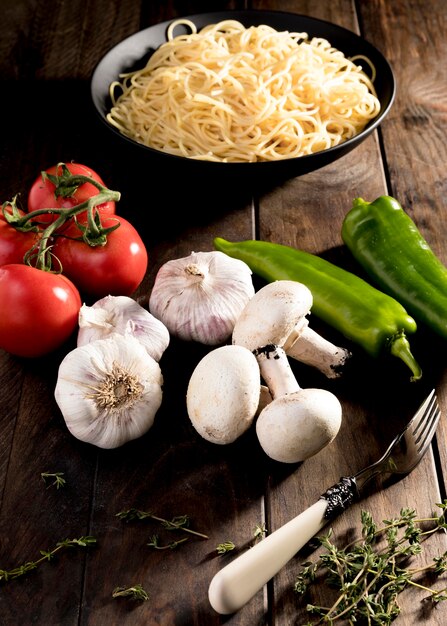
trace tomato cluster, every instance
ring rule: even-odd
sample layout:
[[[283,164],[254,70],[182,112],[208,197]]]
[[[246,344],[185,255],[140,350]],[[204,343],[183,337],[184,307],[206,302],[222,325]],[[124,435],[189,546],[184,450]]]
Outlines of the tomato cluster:
[[[87,182],[79,185],[74,185],[72,190],[69,189],[66,193],[61,194],[56,188],[53,177],[62,175],[62,165],[58,164],[48,168],[45,172],[45,176],[40,175],[36,178],[29,191],[27,200],[28,212],[31,212],[44,209],[71,209],[88,200],[98,194],[98,188],[91,183]],[[69,163],[65,165],[72,176],[84,176],[100,183],[104,186],[105,184],[101,177],[92,169],[84,165],[76,163]],[[95,209],[99,212],[101,216],[107,216],[114,215],[116,210],[116,205],[114,201],[108,201],[98,205]],[[55,219],[58,215],[44,214],[39,217],[39,222],[48,224]],[[85,219],[86,213],[77,214],[77,219]]]
[[[115,192],[109,192],[98,174],[86,166],[78,163],[54,165],[36,178],[29,191],[26,212],[17,208],[14,201],[4,203],[0,216],[0,341],[0,347],[17,356],[34,357],[46,354],[63,344],[77,328],[81,296],[97,299],[109,295],[131,295],[143,280],[148,264],[147,250],[139,234],[130,222],[116,214]]]

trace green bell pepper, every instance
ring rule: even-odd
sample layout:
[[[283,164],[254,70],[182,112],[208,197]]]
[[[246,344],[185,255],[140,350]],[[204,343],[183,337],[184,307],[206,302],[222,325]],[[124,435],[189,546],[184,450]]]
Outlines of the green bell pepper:
[[[447,269],[436,256],[420,233],[415,224],[396,199],[388,196],[381,196],[371,203],[359,198],[354,200],[352,209],[346,215],[342,225],[342,238],[353,255],[376,284],[381,289],[399,301],[417,321],[423,323],[447,340]]]
[[[362,347],[371,356],[376,357],[388,350],[391,354],[401,359],[412,371],[412,380],[419,380],[422,375],[421,369],[411,352],[406,333],[414,333],[417,328],[416,322],[396,300],[375,288],[359,277],[315,255],[284,245],[269,242],[254,240],[231,242],[218,237],[213,240],[216,249],[245,262],[253,272],[269,282],[277,280],[293,280],[303,283],[311,290],[313,297],[312,313],[340,332],[348,339]]]

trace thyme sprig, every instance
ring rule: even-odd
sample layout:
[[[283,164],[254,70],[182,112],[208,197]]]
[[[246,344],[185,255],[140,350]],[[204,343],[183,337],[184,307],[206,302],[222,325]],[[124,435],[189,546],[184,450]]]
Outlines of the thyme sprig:
[[[134,508],[121,511],[115,515],[123,521],[128,521],[151,519],[160,522],[166,530],[180,530],[203,538],[208,540],[208,536],[202,533],[196,531],[189,528],[190,518],[186,515],[182,515],[172,518],[172,520],[168,520],[155,515],[149,511],[144,511]]]
[[[255,541],[262,539],[267,535],[267,529],[264,523],[260,524],[257,524],[254,529],[253,532],[253,537]]]
[[[145,601],[149,600],[149,595],[144,589],[141,584],[137,584],[129,587],[120,586],[122,587],[117,587],[113,590],[112,595],[113,598],[122,597],[131,598],[137,600]]]
[[[325,583],[338,591],[338,597],[330,608],[309,604],[306,611],[320,618],[315,622],[308,622],[307,626],[321,624],[333,624],[342,618],[349,624],[388,625],[402,612],[398,602],[398,595],[409,586],[418,588],[428,594],[427,598],[436,604],[447,599],[447,587],[437,590],[427,587],[415,579],[431,571],[438,575],[447,571],[447,551],[423,566],[407,567],[412,558],[422,554],[422,543],[431,535],[441,529],[447,530],[446,512],[447,504],[446,500],[441,504],[436,504],[442,511],[441,515],[435,514],[428,518],[418,518],[414,509],[402,508],[398,517],[383,521],[381,528],[377,525],[368,511],[361,512],[362,537],[340,549],[331,540],[332,530],[318,539],[325,550],[315,562],[307,561],[296,579],[294,590],[303,595],[317,578],[317,574],[324,574]]]
[[[188,537],[183,538],[169,543],[168,544],[160,545],[160,541],[158,535],[152,535],[148,543],[147,544],[148,546],[158,550],[175,549],[178,545],[188,541]]]
[[[42,472],[41,477],[46,484],[48,478],[49,479],[54,479],[54,481],[49,485],[47,486],[54,486],[58,489],[65,486],[66,485],[66,481],[64,477],[63,478],[64,474],[63,472],[52,472],[54,473],[46,472]]]
[[[44,562],[53,560],[58,552],[64,549],[75,547],[88,547],[96,543],[96,539],[91,536],[83,536],[79,538],[68,539],[58,542],[54,548],[50,550],[40,550],[41,557],[34,561],[30,561],[9,570],[0,569],[0,582],[7,582],[18,578],[37,568]]]
[[[251,543],[253,545],[260,540],[264,538],[267,534],[267,529],[264,523],[256,524],[253,530],[253,535]],[[233,541],[229,540],[217,545],[216,550],[218,555],[223,555],[236,549],[236,545]]]
[[[220,543],[216,548],[217,554],[222,555],[232,551],[235,550],[236,546],[232,541],[225,541],[227,542]]]

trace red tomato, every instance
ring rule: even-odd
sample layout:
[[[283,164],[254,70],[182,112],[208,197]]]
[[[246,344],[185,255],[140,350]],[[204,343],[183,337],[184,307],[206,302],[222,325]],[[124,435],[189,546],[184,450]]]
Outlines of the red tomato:
[[[36,357],[44,355],[60,347],[77,328],[79,311],[82,303],[77,288],[63,275],[46,272],[24,264],[11,264],[0,267],[0,333],[0,348],[18,356],[27,357]]]
[[[2,211],[0,211],[0,266],[13,263],[23,263],[25,253],[38,243],[39,239],[39,234],[34,232],[22,232],[17,230],[6,221]],[[19,214],[24,214],[20,210]]]
[[[43,179],[40,174],[31,186],[28,196],[28,212],[48,208],[63,208],[70,209],[78,205],[99,193],[99,191],[92,183],[85,183],[81,185],[68,197],[56,196],[55,191],[56,187],[49,179]],[[84,165],[76,163],[67,163],[66,166],[71,174],[87,176],[104,185],[103,181],[95,171]],[[111,201],[98,205],[97,209],[102,217],[115,214],[116,207],[115,202]],[[51,214],[43,215],[39,216],[39,221],[43,224],[48,224],[55,220],[57,216]],[[61,175],[62,171],[61,165],[55,165],[46,170],[47,173],[54,175]],[[77,216],[82,221],[82,217],[86,215],[83,213]]]
[[[132,224],[122,217],[116,216],[112,218],[103,218],[102,223],[104,228],[114,226],[118,221],[120,226],[107,235],[107,243],[103,246],[91,246],[84,242],[71,239],[64,236],[79,237],[79,231],[75,224],[71,224],[68,230],[62,235],[56,238],[52,251],[54,255],[60,261],[63,274],[70,278],[82,293],[99,298],[109,295],[131,295],[141,283],[145,275],[148,264],[148,254],[142,239]]]

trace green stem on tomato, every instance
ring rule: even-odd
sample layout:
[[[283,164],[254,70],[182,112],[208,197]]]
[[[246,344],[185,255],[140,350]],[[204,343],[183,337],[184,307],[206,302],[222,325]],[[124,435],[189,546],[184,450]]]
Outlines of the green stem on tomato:
[[[12,226],[17,230],[24,232],[38,232],[39,230],[38,226],[33,224],[26,221],[22,224],[22,217],[20,213],[19,209],[17,205],[17,199],[18,195],[16,194],[10,201],[4,202],[1,206],[3,216],[6,222]]]
[[[42,232],[39,244],[35,252],[30,249],[29,254],[25,255],[25,262],[29,262],[31,256],[36,258],[35,267],[42,270],[47,271],[51,271],[51,257],[49,241],[52,235],[67,221],[73,217],[85,211],[87,214],[87,230],[94,240],[98,240],[103,235],[112,229],[102,229],[95,219],[94,212],[95,207],[106,202],[113,201],[119,201],[120,197],[120,192],[110,190],[90,178],[83,176],[75,176],[70,178],[70,182],[89,182],[96,185],[99,190],[98,194],[79,204],[69,209],[41,209],[28,213],[24,216],[10,222],[16,229],[22,229],[26,224],[31,222],[37,217],[41,215],[50,213],[54,215],[58,215],[57,219],[47,226]]]

